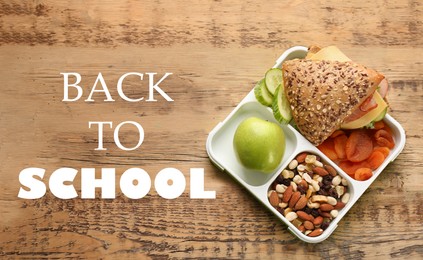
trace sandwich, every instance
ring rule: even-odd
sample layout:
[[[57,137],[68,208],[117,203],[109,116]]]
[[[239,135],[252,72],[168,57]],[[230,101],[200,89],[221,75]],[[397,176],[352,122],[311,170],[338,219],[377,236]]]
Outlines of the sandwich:
[[[384,99],[388,88],[387,82],[383,74],[352,61],[336,48],[332,46],[321,49],[313,46],[309,48],[307,56],[303,59],[296,59],[285,61],[282,66],[284,93],[292,114],[292,118],[299,131],[314,145],[319,145],[335,131],[341,128],[346,129],[353,129],[365,127],[371,127],[372,123],[383,119],[388,107]]]

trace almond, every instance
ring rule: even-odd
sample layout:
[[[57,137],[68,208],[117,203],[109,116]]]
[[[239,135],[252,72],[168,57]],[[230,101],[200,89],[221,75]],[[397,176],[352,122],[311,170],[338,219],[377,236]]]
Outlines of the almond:
[[[319,216],[315,218],[313,222],[314,225],[317,226],[321,225],[323,222],[323,217],[321,216]]]
[[[299,154],[296,158],[297,162],[300,163],[306,162],[305,161],[305,159],[308,154],[306,152]]]
[[[335,169],[331,166],[329,165],[325,165],[324,167],[330,175],[335,176],[337,175],[337,173]]]
[[[297,202],[294,207],[294,210],[300,210],[304,208],[307,204],[307,198],[305,196],[301,196],[301,197]]]
[[[345,203],[344,203],[340,201],[338,201],[336,205],[335,204],[334,209],[339,209],[337,210],[344,208],[345,207]]]
[[[295,205],[299,199],[301,195],[302,194],[298,191],[297,191],[293,193],[289,201],[288,207],[289,206],[290,208],[294,208]]]
[[[334,206],[333,206],[329,204],[325,203],[326,204],[321,204],[320,207],[321,210],[327,212],[328,212],[334,209]]]
[[[279,204],[279,199],[278,195],[276,191],[271,191],[269,198],[269,200],[270,204],[274,207],[277,207]]]
[[[311,221],[305,220],[303,224],[304,226],[307,230],[311,230],[314,229],[314,225]]]
[[[312,215],[305,213],[307,212],[302,211],[298,211],[296,212],[299,218],[303,220],[314,221],[314,217]]]
[[[316,229],[312,231],[312,232],[308,234],[308,236],[313,237],[315,237],[321,235],[323,233],[323,229],[319,228],[320,229]]]
[[[322,216],[322,217],[331,219],[332,217],[330,213],[331,212],[327,212],[320,210],[322,209],[318,209],[319,214]]]
[[[287,188],[283,194],[282,201],[286,203],[289,201],[293,193],[293,188],[291,185],[288,187]]]
[[[304,190],[307,190],[309,185],[308,184],[303,178],[299,183],[298,186],[300,186],[304,188]]]
[[[328,171],[321,167],[314,167],[313,169],[313,173],[317,174],[321,176],[325,176],[329,174]]]

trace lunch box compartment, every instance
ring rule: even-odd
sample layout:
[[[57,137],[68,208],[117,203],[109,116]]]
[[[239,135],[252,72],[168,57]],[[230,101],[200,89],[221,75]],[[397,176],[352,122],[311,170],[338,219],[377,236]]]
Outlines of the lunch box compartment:
[[[288,225],[290,232],[294,234],[302,240],[311,243],[321,242],[322,241],[331,235],[338,225],[338,223],[353,205],[355,202],[354,198],[356,198],[355,193],[356,183],[353,183],[354,180],[348,176],[345,172],[339,170],[335,163],[328,158],[320,151],[316,148],[310,144],[305,144],[305,146],[312,146],[308,149],[302,150],[298,149],[294,156],[290,156],[293,158],[286,162],[284,167],[278,172],[277,172],[269,182],[267,187],[266,196],[271,188],[271,186],[278,176],[284,169],[288,168],[289,163],[294,159],[301,153],[305,152],[319,156],[321,158],[321,162],[325,164],[334,167],[337,171],[338,175],[346,179],[348,187],[347,191],[350,195],[350,199],[346,204],[344,208],[340,209],[337,217],[332,220],[328,227],[320,236],[316,237],[309,237],[304,234],[296,227],[290,222],[275,208],[271,205],[268,198],[265,204],[276,216],[278,218]]]
[[[218,161],[221,168],[236,175],[246,184],[253,186],[259,186],[265,184],[272,177],[274,172],[269,174],[263,174],[259,172],[245,168],[238,160],[235,153],[233,145],[233,138],[238,125],[245,119],[251,117],[257,117],[268,121],[277,123],[274,118],[272,113],[268,109],[257,102],[247,102],[238,107],[232,115],[215,131],[214,135],[211,139],[210,146],[210,151],[213,155],[214,160]],[[286,145],[286,149],[281,164],[287,160],[289,155],[293,152],[296,145],[296,137],[293,131],[287,126],[280,125],[285,133]]]
[[[236,157],[233,145],[233,140],[234,134],[239,124],[245,119],[253,116],[261,118],[272,122],[276,122],[271,109],[260,104],[256,99],[254,93],[253,88],[231,113],[210,132],[207,140],[206,147],[207,152],[212,163],[223,172],[227,173],[236,180],[259,201],[271,211],[280,220],[288,226],[289,231],[305,242],[312,243],[317,243],[322,241],[329,237],[336,228],[339,222],[388,164],[398,156],[405,146],[405,132],[399,123],[387,113],[383,121],[391,128],[395,141],[395,147],[391,150],[389,155],[380,167],[373,172],[373,176],[368,181],[359,181],[355,180],[349,176],[337,165],[313,145],[296,130],[290,125],[279,124],[285,133],[286,144],[285,153],[279,166],[272,173],[268,174],[262,173],[248,169],[241,165]],[[347,180],[350,199],[343,209],[340,210],[338,216],[332,220],[329,226],[320,236],[314,237],[309,237],[302,233],[290,222],[270,204],[267,196],[270,186],[277,177],[297,155],[305,151],[317,155],[326,163],[335,168],[339,175]],[[307,53],[307,48],[302,46],[295,46],[284,52],[277,60],[273,68],[280,68],[283,61],[296,58],[304,58]]]

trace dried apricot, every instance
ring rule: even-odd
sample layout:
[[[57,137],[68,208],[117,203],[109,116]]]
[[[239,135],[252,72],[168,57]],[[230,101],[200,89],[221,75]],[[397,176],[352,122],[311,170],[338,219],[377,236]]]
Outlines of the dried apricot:
[[[376,151],[381,152],[384,156],[385,158],[388,157],[389,153],[390,153],[390,149],[387,147],[375,147],[373,151],[373,152]]]
[[[354,177],[356,180],[363,181],[367,180],[372,177],[373,173],[371,169],[369,168],[360,168],[355,171]]]
[[[377,130],[382,129],[386,126],[385,125],[383,121],[378,121],[374,123],[374,129]]]
[[[328,138],[321,144],[317,147],[317,148],[325,154],[329,159],[333,160],[337,160],[338,158],[337,154],[335,151],[334,146],[334,142],[332,138]]]
[[[384,154],[376,150],[374,150],[370,156],[367,160],[367,161],[369,164],[371,169],[374,170],[376,169],[384,162],[385,158]]]
[[[385,146],[389,148],[390,149],[392,149],[395,145],[392,135],[387,131],[383,129],[381,129],[377,131],[374,136],[377,144],[380,146]]]
[[[345,135],[345,132],[341,130],[336,130],[335,133],[334,131],[330,137],[332,138],[336,138],[336,137],[341,135]]]
[[[345,149],[348,137],[345,135],[339,135],[335,138],[334,139],[334,149],[339,159],[343,159],[347,156],[346,155]]]
[[[388,133],[392,135],[392,131],[390,127],[386,124],[385,125],[383,129],[384,130],[388,132]]]
[[[373,150],[373,144],[371,139],[364,130],[356,130],[351,133],[347,140],[345,148],[346,154],[347,159],[351,161],[352,162],[358,162],[366,160],[369,157]]]
[[[346,160],[344,161],[339,162],[339,167],[343,170],[349,175],[354,178],[355,173],[357,169],[362,168],[369,168],[370,166],[367,161],[357,162],[351,162]]]

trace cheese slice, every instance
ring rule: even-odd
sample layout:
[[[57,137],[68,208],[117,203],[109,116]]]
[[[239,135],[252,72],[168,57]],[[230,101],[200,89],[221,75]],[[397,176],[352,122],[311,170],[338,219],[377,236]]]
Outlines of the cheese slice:
[[[388,106],[387,104],[376,90],[373,96],[373,97],[377,104],[377,107],[373,109],[367,113],[363,116],[355,120],[341,125],[342,130],[343,129],[355,129],[363,127],[369,124],[370,123],[384,111]]]
[[[351,61],[346,55],[335,46],[328,46],[323,48],[313,55],[310,56],[310,59],[313,60],[321,60],[338,61],[342,62]]]

